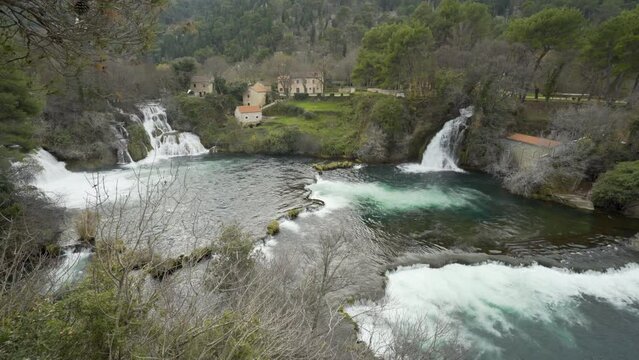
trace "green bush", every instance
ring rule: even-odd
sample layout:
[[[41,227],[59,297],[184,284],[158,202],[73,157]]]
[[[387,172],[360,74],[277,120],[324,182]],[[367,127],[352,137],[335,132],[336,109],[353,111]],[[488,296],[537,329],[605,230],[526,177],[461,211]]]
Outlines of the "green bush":
[[[306,112],[303,108],[293,105],[281,102],[276,104],[269,107],[263,111],[263,115],[268,116],[300,116]]]
[[[632,162],[626,162],[620,163],[612,170],[601,175],[594,185],[592,193],[592,201],[596,207],[603,209],[618,211],[623,211],[626,207],[635,202],[639,201],[639,160]]]
[[[303,116],[306,120],[310,120],[318,118],[316,113],[307,111],[308,112],[304,112]]]
[[[293,100],[305,100],[309,98],[309,94],[303,93],[296,93],[293,98],[295,99]]]
[[[289,210],[287,213],[287,217],[292,220],[297,218],[301,212],[303,210],[300,208],[296,208]]]
[[[272,236],[278,234],[280,230],[279,226],[279,222],[276,220],[272,220],[267,226],[267,233]]]

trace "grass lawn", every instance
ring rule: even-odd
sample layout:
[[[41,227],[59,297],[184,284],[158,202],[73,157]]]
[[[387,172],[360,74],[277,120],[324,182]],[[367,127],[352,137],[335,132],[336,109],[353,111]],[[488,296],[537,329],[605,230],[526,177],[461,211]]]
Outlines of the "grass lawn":
[[[309,100],[293,101],[289,101],[285,103],[296,106],[302,108],[307,111],[314,112],[318,113],[323,112],[342,113],[350,110],[350,106],[351,102],[347,99],[335,99],[325,100],[307,99]]]
[[[300,107],[306,111],[314,113],[316,117],[311,119],[307,119],[302,116],[278,116],[269,118],[264,121],[261,127],[269,131],[277,131],[285,128],[294,129],[317,140],[321,145],[323,155],[332,156],[339,154],[349,156],[355,151],[358,143],[358,138],[359,124],[355,123],[350,115],[351,111],[351,102],[346,99],[335,99],[319,101],[311,99],[302,101],[289,101],[285,103]]]

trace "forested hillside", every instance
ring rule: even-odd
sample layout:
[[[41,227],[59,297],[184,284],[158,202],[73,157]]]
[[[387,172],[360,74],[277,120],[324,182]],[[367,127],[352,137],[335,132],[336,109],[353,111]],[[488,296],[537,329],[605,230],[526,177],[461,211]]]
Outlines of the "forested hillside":
[[[184,0],[173,0],[161,17],[163,34],[155,57],[159,60],[165,61],[184,56],[194,56],[201,60],[214,55],[222,55],[232,62],[250,59],[260,62],[278,50],[289,54],[296,51],[311,51],[317,56],[345,57],[350,50],[358,48],[365,32],[372,27],[381,23],[394,22],[410,17],[417,6],[423,3],[436,8],[443,1],[396,0]],[[491,15],[506,18],[514,16],[528,16],[548,7],[572,7],[580,10],[588,20],[598,23],[636,5],[638,1],[620,0],[592,0],[588,1],[568,0],[481,0]],[[502,24],[505,19],[498,19]]]

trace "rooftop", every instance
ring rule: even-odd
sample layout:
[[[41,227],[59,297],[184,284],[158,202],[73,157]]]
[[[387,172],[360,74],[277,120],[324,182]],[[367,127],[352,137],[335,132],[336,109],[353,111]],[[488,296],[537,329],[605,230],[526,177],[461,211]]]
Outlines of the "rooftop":
[[[258,106],[238,106],[237,109],[240,113],[254,113],[261,112],[261,108]]]
[[[259,93],[267,93],[271,90],[261,83],[260,84],[259,82],[250,87],[250,88]]]
[[[559,146],[561,143],[557,141],[552,140],[523,134],[516,133],[507,137],[508,140],[510,140],[532,145],[541,147],[552,148]]]
[[[209,83],[213,82],[213,77],[207,76],[193,76],[192,78],[192,82],[197,83]]]

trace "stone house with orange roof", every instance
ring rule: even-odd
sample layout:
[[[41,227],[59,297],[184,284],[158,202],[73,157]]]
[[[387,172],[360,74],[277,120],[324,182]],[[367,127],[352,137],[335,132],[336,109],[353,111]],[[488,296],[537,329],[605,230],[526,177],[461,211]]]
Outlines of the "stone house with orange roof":
[[[510,152],[520,168],[530,168],[541,158],[552,155],[555,148],[561,145],[561,143],[557,141],[549,139],[522,134],[518,133],[514,133],[505,138],[505,143],[506,147]]]
[[[246,126],[254,126],[260,124],[263,118],[262,113],[261,106],[252,105],[250,106],[240,106],[236,107],[235,112],[235,116],[241,125]]]
[[[267,104],[267,97],[270,89],[259,81],[248,88],[243,95],[243,106],[258,106],[261,108]]]

